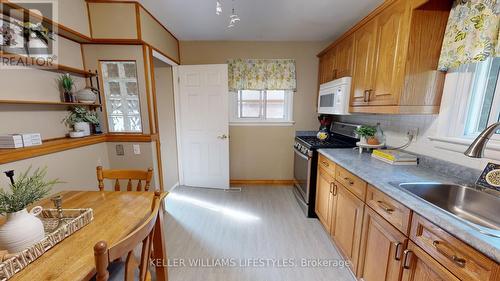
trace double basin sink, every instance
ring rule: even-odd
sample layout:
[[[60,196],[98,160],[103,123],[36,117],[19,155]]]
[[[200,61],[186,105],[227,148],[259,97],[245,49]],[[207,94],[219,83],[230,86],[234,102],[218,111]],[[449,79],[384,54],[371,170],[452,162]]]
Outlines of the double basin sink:
[[[438,207],[466,223],[480,232],[487,235],[500,238],[500,197],[477,189],[465,186],[453,184],[433,183],[399,183],[399,187],[424,200]]]

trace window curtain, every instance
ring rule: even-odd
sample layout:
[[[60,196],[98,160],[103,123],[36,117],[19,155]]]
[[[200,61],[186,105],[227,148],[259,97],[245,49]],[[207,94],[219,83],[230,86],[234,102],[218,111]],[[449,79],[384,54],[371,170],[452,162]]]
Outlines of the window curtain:
[[[241,59],[233,59],[228,61],[229,91],[234,92],[241,90],[296,90],[296,73],[295,60],[289,59],[249,59],[245,60]]]
[[[500,56],[500,50],[498,45],[499,27],[500,22],[499,15],[500,6],[497,2],[498,0],[455,0],[449,18],[446,29],[438,69],[446,71],[450,68],[455,68],[465,64],[483,61],[490,57]]]

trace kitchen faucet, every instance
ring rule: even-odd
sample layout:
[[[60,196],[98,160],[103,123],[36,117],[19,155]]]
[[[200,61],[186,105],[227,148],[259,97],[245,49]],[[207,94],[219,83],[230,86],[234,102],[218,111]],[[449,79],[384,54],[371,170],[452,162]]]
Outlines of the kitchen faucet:
[[[482,132],[473,142],[465,152],[464,154],[469,157],[476,158],[483,158],[486,145],[491,137],[496,132],[499,127],[500,129],[500,122],[491,125]]]

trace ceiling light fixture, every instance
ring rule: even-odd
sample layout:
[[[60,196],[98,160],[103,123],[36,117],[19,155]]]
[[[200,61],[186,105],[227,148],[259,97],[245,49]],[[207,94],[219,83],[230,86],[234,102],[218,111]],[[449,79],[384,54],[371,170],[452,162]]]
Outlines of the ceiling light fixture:
[[[221,1],[217,0],[216,3],[216,15],[221,15],[223,10],[222,11],[222,6]]]
[[[228,28],[231,28],[235,26],[240,20],[239,16],[235,13],[235,9],[233,6],[232,11],[232,13],[229,19],[230,19],[229,23]]]

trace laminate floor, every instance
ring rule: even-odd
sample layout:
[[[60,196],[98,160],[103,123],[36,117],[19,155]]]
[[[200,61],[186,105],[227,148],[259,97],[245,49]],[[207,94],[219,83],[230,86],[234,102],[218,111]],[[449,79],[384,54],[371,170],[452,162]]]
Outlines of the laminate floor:
[[[239,192],[186,187],[177,187],[168,197],[166,203],[166,232],[169,273],[169,281],[299,281],[355,281],[341,257],[317,219],[307,219],[297,205],[291,187],[246,186]]]

